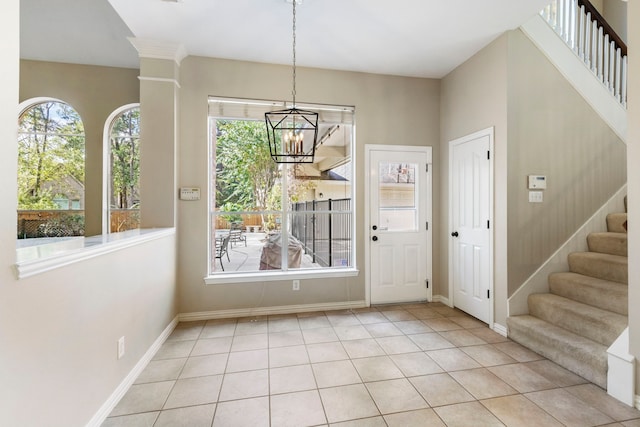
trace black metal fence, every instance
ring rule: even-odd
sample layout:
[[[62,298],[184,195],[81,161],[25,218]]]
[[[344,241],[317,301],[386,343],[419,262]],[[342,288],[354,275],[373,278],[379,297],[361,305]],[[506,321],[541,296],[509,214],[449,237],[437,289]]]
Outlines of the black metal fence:
[[[330,199],[326,200],[295,203],[292,207],[291,233],[302,243],[305,249],[305,253],[311,256],[313,262],[325,267],[332,266],[352,266],[352,224],[351,199]]]

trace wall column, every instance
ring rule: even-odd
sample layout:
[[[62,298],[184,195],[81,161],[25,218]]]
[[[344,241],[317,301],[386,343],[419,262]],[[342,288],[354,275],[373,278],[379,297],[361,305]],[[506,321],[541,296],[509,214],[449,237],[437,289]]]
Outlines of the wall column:
[[[140,146],[141,163],[140,164],[141,228],[168,227],[176,227],[177,173],[177,143],[179,112],[179,72],[180,62],[186,55],[183,46],[133,38],[129,39],[138,51],[140,58],[140,109],[141,113]]]

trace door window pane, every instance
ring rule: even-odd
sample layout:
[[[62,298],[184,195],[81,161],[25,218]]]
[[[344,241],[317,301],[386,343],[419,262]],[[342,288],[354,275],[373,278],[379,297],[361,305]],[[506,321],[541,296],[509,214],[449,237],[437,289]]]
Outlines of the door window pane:
[[[380,162],[379,167],[379,229],[382,231],[400,231],[404,232],[417,230],[417,208],[418,202],[416,188],[416,173],[417,164],[407,163]]]

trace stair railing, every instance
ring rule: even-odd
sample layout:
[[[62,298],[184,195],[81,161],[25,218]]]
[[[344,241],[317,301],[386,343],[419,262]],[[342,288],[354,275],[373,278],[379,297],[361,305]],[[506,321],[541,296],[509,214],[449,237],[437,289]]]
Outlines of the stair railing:
[[[539,13],[543,18],[578,56],[622,106],[626,108],[627,102],[627,49],[626,45],[610,26],[602,16],[588,0],[554,0]]]

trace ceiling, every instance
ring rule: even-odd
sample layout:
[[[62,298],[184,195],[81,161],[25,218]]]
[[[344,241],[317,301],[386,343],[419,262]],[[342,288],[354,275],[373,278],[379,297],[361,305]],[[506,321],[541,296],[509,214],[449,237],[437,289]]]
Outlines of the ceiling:
[[[292,64],[292,0],[61,0],[21,0],[21,57],[26,59],[138,68],[137,53],[126,38],[131,36],[183,44],[188,54],[193,55],[282,64]],[[401,2],[388,0],[304,0],[297,8],[297,65],[304,66],[404,76],[441,78],[507,30],[516,28],[540,11],[549,0],[407,0]]]

